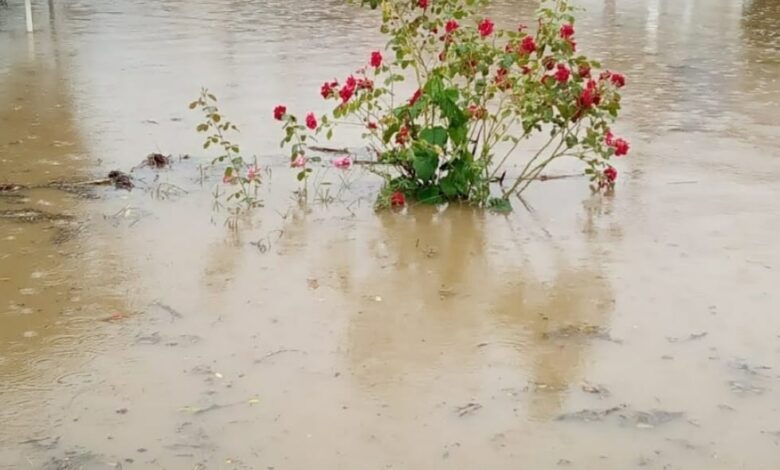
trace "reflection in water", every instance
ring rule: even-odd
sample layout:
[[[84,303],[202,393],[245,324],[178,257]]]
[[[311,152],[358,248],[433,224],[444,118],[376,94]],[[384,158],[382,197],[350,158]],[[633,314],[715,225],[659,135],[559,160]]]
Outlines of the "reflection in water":
[[[435,395],[463,387],[467,390],[490,390],[497,385],[478,371],[499,367],[505,375],[500,378],[507,383],[528,383],[547,392],[529,404],[528,416],[538,420],[547,420],[558,414],[567,389],[582,380],[579,370],[590,340],[576,329],[607,329],[611,305],[610,289],[595,262],[573,265],[554,247],[542,247],[519,259],[511,248],[497,248],[495,224],[485,225],[485,215],[468,209],[449,208],[445,213],[418,209],[406,215],[380,214],[381,231],[371,243],[380,270],[363,271],[347,264],[338,271],[351,278],[348,296],[359,301],[350,322],[350,357],[356,377],[384,400],[413,401],[422,384]],[[559,341],[558,334],[572,337],[573,341]],[[348,256],[336,256],[348,262]]]
[[[109,286],[113,277],[105,273],[110,269],[103,257],[111,252],[104,241],[87,242],[84,216],[81,206],[87,194],[65,192],[53,189],[30,189],[21,191],[0,191],[0,278],[0,395],[4,396],[0,416],[8,435],[26,428],[25,423],[33,416],[40,418],[38,404],[34,404],[32,394],[19,394],[19,390],[55,390],[66,395],[82,384],[68,381],[65,364],[82,363],[84,358],[95,355],[96,342],[104,335],[96,325],[97,319],[122,310],[120,300]],[[0,52],[5,70],[0,81],[0,185],[10,183],[28,186],[42,185],[54,180],[84,179],[90,172],[87,164],[87,152],[81,137],[64,68],[60,63],[42,59],[32,46],[21,41],[1,41]],[[52,216],[35,222],[11,215],[24,211],[39,211]]]

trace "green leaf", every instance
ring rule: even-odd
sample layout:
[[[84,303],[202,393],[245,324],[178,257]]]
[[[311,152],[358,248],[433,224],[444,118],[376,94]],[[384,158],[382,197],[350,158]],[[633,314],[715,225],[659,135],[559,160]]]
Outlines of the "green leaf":
[[[468,121],[466,115],[458,106],[454,101],[448,98],[445,98],[437,103],[441,112],[447,119],[449,121],[450,127],[460,127]]]
[[[493,197],[488,202],[488,207],[493,211],[499,213],[508,213],[512,211],[511,203],[507,199],[503,198]]]
[[[400,129],[400,124],[398,123],[394,123],[386,129],[382,136],[383,142],[388,143],[393,135]]]
[[[435,99],[441,94],[444,88],[444,84],[441,78],[437,76],[434,76],[428,80],[423,89],[424,92]]]
[[[452,199],[460,192],[457,183],[452,175],[448,175],[439,182],[439,186],[442,192],[447,199]]]
[[[423,181],[428,181],[432,179],[435,174],[438,167],[438,155],[432,150],[416,143],[413,149],[414,155],[414,159],[412,163],[413,167],[418,178]]]
[[[422,140],[426,141],[432,145],[438,146],[444,148],[447,142],[448,137],[446,129],[440,126],[437,126],[432,128],[427,128],[421,131],[419,135]]]
[[[200,124],[196,127],[196,131],[199,132],[204,132],[208,130],[208,124],[202,123],[204,124]]]
[[[443,201],[440,193],[440,189],[436,186],[424,186],[426,187],[419,188],[416,193],[416,198],[419,202],[427,204],[439,204]]]
[[[453,144],[457,145],[461,145],[466,142],[468,129],[465,125],[455,126],[455,127],[451,126],[448,130],[450,139],[452,140]]]

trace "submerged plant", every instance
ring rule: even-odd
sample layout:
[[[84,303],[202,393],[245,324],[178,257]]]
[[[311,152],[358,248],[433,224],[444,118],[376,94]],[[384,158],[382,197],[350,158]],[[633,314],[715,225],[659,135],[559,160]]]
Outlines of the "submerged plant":
[[[229,139],[229,133],[238,131],[238,127],[230,121],[226,120],[217,107],[217,97],[204,88],[203,88],[198,99],[189,104],[189,109],[199,108],[204,116],[204,121],[197,125],[196,130],[206,135],[203,145],[204,150],[213,147],[219,149],[219,155],[215,157],[212,163],[226,163],[222,179],[222,183],[236,189],[228,193],[227,201],[234,201],[250,208],[259,205],[257,197],[257,191],[261,182],[261,175],[259,167],[256,162],[249,163],[241,156],[240,147]],[[215,193],[218,199],[219,190]]]
[[[522,25],[515,30],[498,29],[491,19],[477,15],[489,0],[362,0],[361,4],[382,10],[381,32],[389,37],[388,50],[371,52],[367,64],[342,80],[329,80],[321,86],[320,95],[335,104],[331,113],[318,118],[309,112],[303,122],[281,105],[274,110],[274,118],[282,122],[285,135],[281,145],[290,147],[291,166],[299,168],[299,181],[308,178],[307,142],[320,136],[331,139],[336,125],[359,125],[364,129],[363,137],[379,162],[394,167],[394,172],[377,172],[385,177],[385,185],[378,198],[379,207],[405,205],[407,198],[429,203],[460,201],[501,209],[508,209],[510,196],[522,193],[554,161],[567,156],[582,161],[594,191],[613,189],[618,173],[610,164],[611,158],[628,154],[629,142],[612,134],[610,126],[620,112],[620,90],[625,84],[624,75],[606,70],[597,73],[600,64],[576,52],[573,9],[566,0],[542,0],[534,30]],[[516,155],[519,144],[538,134],[548,134],[546,141],[531,155]],[[508,177],[507,164],[519,163],[520,172]],[[333,163],[339,168],[347,167],[353,161],[342,158]]]

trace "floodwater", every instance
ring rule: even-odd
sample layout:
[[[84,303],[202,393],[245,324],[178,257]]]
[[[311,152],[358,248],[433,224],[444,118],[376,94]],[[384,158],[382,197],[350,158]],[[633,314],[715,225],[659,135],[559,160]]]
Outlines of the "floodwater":
[[[632,156],[619,162],[620,182],[613,197],[592,197],[581,179],[539,182],[525,198],[531,207],[503,216],[459,208],[413,208],[402,213],[374,213],[370,207],[378,181],[360,171],[321,174],[335,185],[321,185],[307,207],[296,204],[294,178],[278,148],[279,132],[269,110],[280,102],[297,111],[325,111],[317,89],[324,79],[344,76],[380,45],[374,13],[346,8],[341,0],[35,2],[36,34],[25,35],[21,1],[0,9],[0,182],[32,187],[0,194],[0,468],[331,469],[775,469],[780,467],[780,292],[780,3],[773,0],[583,0],[578,29],[579,46],[630,77],[619,132],[632,140]],[[263,207],[231,229],[224,210],[214,211],[211,192],[220,178],[200,166],[208,161],[193,130],[199,118],[185,107],[205,85],[218,94],[224,113],[243,128],[238,140],[267,168]],[[69,191],[40,187],[53,180],[89,181],[117,168],[126,171],[152,152],[194,155],[163,171],[138,170],[139,187],[130,193],[106,188]],[[529,22],[535,5],[531,0],[502,0],[488,13],[505,21]],[[356,145],[349,135],[338,144]]]

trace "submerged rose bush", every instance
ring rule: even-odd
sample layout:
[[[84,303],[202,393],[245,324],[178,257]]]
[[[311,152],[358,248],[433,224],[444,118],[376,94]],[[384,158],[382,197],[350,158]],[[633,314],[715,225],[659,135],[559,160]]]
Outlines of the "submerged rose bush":
[[[366,63],[342,80],[327,80],[320,88],[320,95],[333,103],[332,113],[317,118],[310,112],[302,123],[281,104],[273,112],[274,118],[283,121],[285,135],[282,144],[290,146],[291,165],[300,169],[299,179],[306,179],[310,171],[306,157],[308,141],[322,137],[332,138],[335,127],[342,124],[363,126],[363,137],[378,163],[390,165],[392,171],[375,170],[386,179],[377,203],[385,207],[404,205],[408,199],[431,203],[459,201],[507,209],[511,195],[522,193],[550,163],[562,157],[581,160],[594,190],[612,190],[618,175],[610,160],[627,154],[631,145],[623,138],[614,136],[609,127],[620,111],[620,90],[627,82],[623,75],[610,71],[597,72],[601,64],[577,53],[575,19],[566,0],[542,0],[534,30],[523,25],[513,30],[500,30],[492,19],[478,14],[488,0],[366,0],[362,2],[382,11],[381,32],[390,37],[388,51],[366,52]],[[520,144],[536,134],[549,136],[545,143],[531,153],[516,152]],[[339,168],[348,168],[353,162],[342,158],[333,163]],[[506,168],[513,163],[517,170]]]

